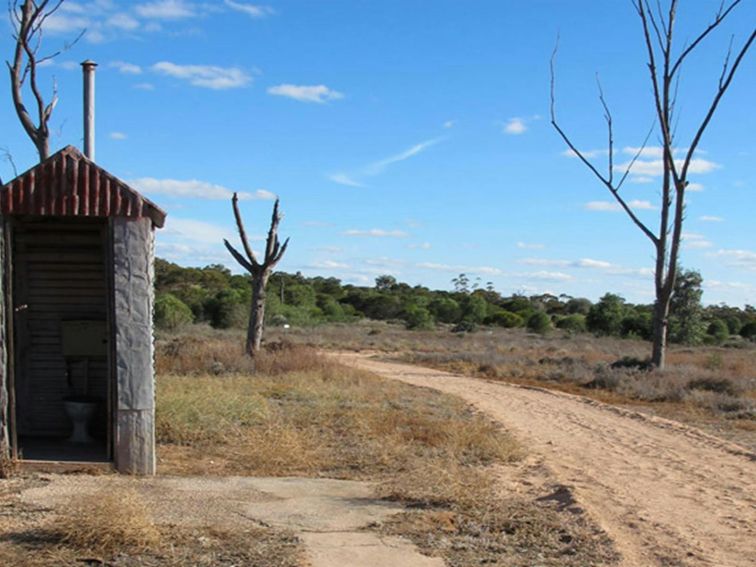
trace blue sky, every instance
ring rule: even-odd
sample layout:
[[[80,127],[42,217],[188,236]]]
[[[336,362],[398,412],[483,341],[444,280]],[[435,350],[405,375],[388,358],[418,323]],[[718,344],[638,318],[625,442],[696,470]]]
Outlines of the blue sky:
[[[449,289],[451,278],[463,271],[505,293],[565,293],[594,299],[610,290],[634,301],[652,301],[651,244],[610,201],[610,195],[566,149],[549,123],[549,59],[558,32],[561,38],[557,66],[557,114],[578,145],[606,167],[606,136],[594,78],[598,72],[615,120],[616,162],[628,161],[630,149],[641,144],[653,118],[640,26],[629,1],[300,0],[296,1],[69,0],[49,24],[44,47],[54,49],[86,27],[84,39],[41,71],[48,93],[55,79],[61,97],[53,119],[53,148],[82,143],[80,60],[97,60],[97,162],[146,194],[169,212],[168,224],[158,237],[158,254],[183,265],[234,264],[221,245],[222,237],[234,238],[229,196],[239,190],[250,235],[263,237],[275,194],[280,196],[285,216],[280,232],[293,240],[279,268],[369,285],[378,274],[390,273],[412,284]],[[683,265],[703,272],[706,303],[756,304],[755,139],[756,56],[747,57],[702,142],[688,203]],[[690,63],[681,80],[678,140],[683,148],[714,91],[731,33],[742,42],[756,23],[756,2],[749,1]],[[623,191],[645,220],[655,224],[659,188],[654,138]],[[0,146],[10,151],[20,172],[34,164],[35,155],[12,110],[7,77],[3,74]],[[677,37],[689,38],[711,20],[720,0],[682,3]],[[0,157],[0,175],[7,180],[13,173],[10,163]],[[8,58],[13,47],[7,30],[0,45]]]

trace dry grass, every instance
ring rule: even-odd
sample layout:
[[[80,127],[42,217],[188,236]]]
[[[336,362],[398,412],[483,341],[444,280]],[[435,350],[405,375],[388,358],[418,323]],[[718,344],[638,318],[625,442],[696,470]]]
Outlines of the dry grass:
[[[340,366],[318,356],[310,349],[294,346],[272,350],[263,356],[267,367],[277,369],[285,364],[294,370],[287,373],[246,375],[233,374],[218,376],[160,376],[158,380],[157,431],[161,471],[178,474],[214,473],[219,474],[270,475],[315,474],[346,478],[369,478],[410,468],[415,461],[433,459],[472,466],[513,460],[520,451],[515,441],[487,419],[475,413],[455,398],[378,378],[367,373]],[[184,363],[164,360],[162,364],[173,367]]]
[[[180,337],[158,346],[160,368],[172,371],[190,366],[182,354],[197,359],[223,363],[223,371],[216,374],[163,375],[158,378],[158,434],[161,471],[173,474],[307,475],[379,481],[381,497],[406,503],[412,509],[379,529],[413,539],[427,553],[441,556],[452,565],[491,564],[522,565],[609,565],[616,559],[608,540],[583,517],[528,498],[497,493],[492,467],[508,466],[525,453],[512,437],[457,398],[347,368],[320,357],[311,349],[276,340],[258,363],[258,373],[252,376],[226,358],[234,348],[228,335],[219,334],[185,349]]]
[[[249,567],[301,567],[303,559],[300,541],[290,532],[264,527],[247,527],[238,529],[200,528],[154,524],[147,503],[133,490],[121,488],[77,498],[56,514],[48,508],[31,506],[18,500],[18,491],[42,482],[33,477],[25,479],[17,478],[0,495],[0,565],[18,567],[71,567],[85,565],[107,565],[113,567],[229,567],[243,565]]]
[[[57,516],[54,522],[54,527],[63,543],[77,548],[90,550],[97,555],[111,555],[117,552],[138,553],[156,549],[160,544],[160,534],[154,523],[146,503],[139,494],[132,490],[123,489],[116,492],[106,490],[90,495],[78,497],[71,502],[64,513]]]
[[[285,336],[287,340],[320,348],[371,350],[405,361],[468,375],[550,388],[590,397],[609,403],[631,407],[693,424],[747,446],[756,448],[756,346],[743,342],[735,348],[713,347],[671,347],[668,356],[668,368],[663,372],[649,372],[633,367],[613,364],[624,359],[642,361],[650,354],[650,345],[642,341],[594,337],[588,334],[570,335],[557,331],[545,336],[529,334],[520,329],[489,329],[470,334],[454,334],[443,330],[416,332],[383,323],[371,322],[358,325],[320,327],[314,330],[277,330],[272,340]]]

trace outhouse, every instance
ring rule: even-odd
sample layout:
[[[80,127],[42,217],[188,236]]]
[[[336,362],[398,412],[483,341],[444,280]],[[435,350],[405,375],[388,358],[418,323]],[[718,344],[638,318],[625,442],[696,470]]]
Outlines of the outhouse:
[[[164,224],[166,213],[129,186],[94,163],[70,145],[0,188],[0,283],[3,300],[0,304],[0,449],[22,461],[93,462],[111,463],[120,473],[155,474],[153,334],[154,232]]]

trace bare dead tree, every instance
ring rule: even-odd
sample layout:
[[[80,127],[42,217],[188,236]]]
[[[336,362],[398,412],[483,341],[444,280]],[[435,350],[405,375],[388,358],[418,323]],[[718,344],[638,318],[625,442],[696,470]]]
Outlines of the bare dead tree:
[[[279,211],[279,198],[275,202],[270,225],[267,237],[264,260],[260,263],[250,245],[239,209],[238,202],[238,197],[235,192],[232,199],[232,204],[235,220],[244,252],[243,254],[236,250],[228,241],[224,239],[225,246],[237,262],[251,274],[252,296],[252,303],[246,343],[246,353],[253,357],[259,352],[263,335],[267,284],[273,269],[283,256],[287,248],[289,241],[288,237],[281,245],[278,236],[278,227],[283,215]]]
[[[567,146],[606,188],[629,218],[652,243],[655,253],[655,303],[653,317],[652,364],[662,370],[665,365],[670,306],[676,280],[685,211],[685,198],[690,166],[704,133],[731,83],[740,64],[754,41],[756,30],[751,33],[739,50],[732,52],[732,41],[723,62],[715,93],[696,128],[689,145],[679,144],[675,137],[676,106],[680,75],[685,61],[703,42],[729,16],[742,0],[722,1],[713,21],[677,54],[673,53],[675,45],[673,41],[678,0],[670,0],[667,10],[663,10],[659,0],[656,4],[656,11],[652,9],[648,0],[633,0],[633,5],[641,22],[653,94],[655,122],[642,145],[619,177],[615,176],[613,124],[612,117],[599,82],[599,100],[603,110],[608,132],[608,171],[605,175],[575,145],[557,122],[555,108],[555,79],[554,64],[558,47],[558,41],[551,58],[550,112],[552,124]],[[620,191],[637,159],[641,156],[651,135],[657,129],[662,146],[663,164],[660,213],[658,229],[654,231],[637,216]],[[685,147],[682,158],[674,158],[675,150]]]
[[[53,85],[50,102],[46,102],[38,83],[38,68],[45,62],[51,60],[72,46],[82,37],[84,30],[70,43],[66,43],[62,49],[47,55],[40,55],[44,23],[61,7],[65,0],[25,0],[19,5],[18,0],[14,0],[8,4],[9,15],[13,29],[12,35],[15,45],[12,61],[6,61],[9,70],[11,83],[11,92],[15,110],[23,128],[35,146],[41,162],[50,156],[49,143],[50,135],[49,122],[58,100],[57,87]],[[34,101],[36,120],[24,104],[24,90],[27,85]]]

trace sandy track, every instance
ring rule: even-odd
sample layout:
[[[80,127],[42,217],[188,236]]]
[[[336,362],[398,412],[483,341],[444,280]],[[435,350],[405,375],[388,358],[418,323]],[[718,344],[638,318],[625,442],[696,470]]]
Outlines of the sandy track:
[[[756,564],[756,459],[744,449],[675,422],[647,417],[571,395],[458,376],[430,369],[372,359],[363,354],[344,353],[336,355],[344,363],[366,369],[383,376],[457,395],[484,411],[522,439],[530,452],[541,457],[558,482],[570,488],[579,504],[608,532],[623,557],[623,565],[635,567],[681,565],[750,567]]]

